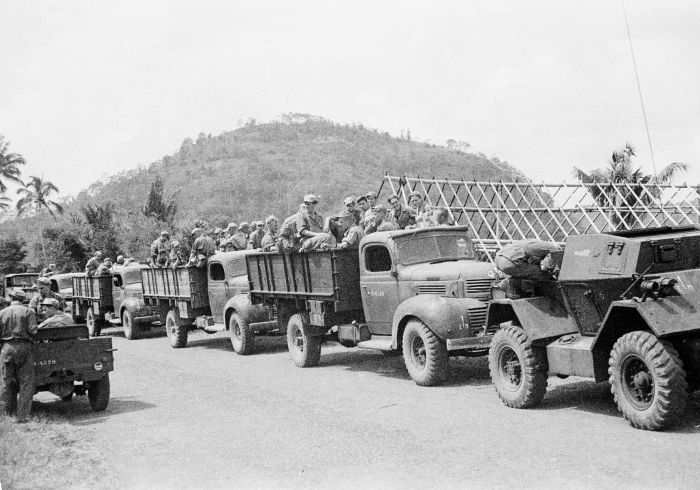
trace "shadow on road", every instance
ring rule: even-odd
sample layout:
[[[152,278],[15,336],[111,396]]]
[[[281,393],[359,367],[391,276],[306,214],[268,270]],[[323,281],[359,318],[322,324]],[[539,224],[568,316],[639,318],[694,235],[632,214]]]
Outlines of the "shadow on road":
[[[147,339],[167,336],[164,327],[158,326],[153,326],[149,329],[151,330],[139,332],[137,338],[132,340],[137,341],[143,339]],[[124,332],[122,327],[112,327],[102,331],[102,336],[108,336],[125,338],[124,336]]]
[[[255,349],[252,356],[258,355],[273,354],[287,351],[286,338],[278,336],[260,336],[255,338]],[[233,352],[230,340],[228,336],[204,337],[196,336],[198,337],[188,339],[187,348],[196,347],[211,349],[225,350]]]
[[[327,366],[340,366],[350,372],[370,372],[381,376],[411,381],[401,355],[390,356],[377,351],[372,351],[360,349],[349,349],[345,351],[335,352],[326,354],[322,352],[319,368]],[[481,386],[490,384],[490,380],[488,368],[488,362],[486,358],[469,358],[458,357],[449,359],[450,373],[448,378],[442,386],[448,387],[465,386]]]
[[[600,415],[610,416],[622,419],[623,417],[613,399],[608,382],[598,383],[588,380],[573,382],[557,386],[550,387],[543,401],[536,409],[555,410],[568,408]],[[689,400],[688,409],[680,423],[664,432],[677,433],[700,433],[700,393],[696,392]]]
[[[34,414],[40,414],[52,417],[58,417],[74,425],[78,425],[85,426],[104,422],[106,418],[119,414],[136,412],[156,407],[156,405],[128,397],[111,398],[106,411],[98,412],[93,411],[86,396],[75,397],[70,401],[63,401],[59,398],[47,399],[53,395],[42,394],[42,400],[33,402],[32,408]]]

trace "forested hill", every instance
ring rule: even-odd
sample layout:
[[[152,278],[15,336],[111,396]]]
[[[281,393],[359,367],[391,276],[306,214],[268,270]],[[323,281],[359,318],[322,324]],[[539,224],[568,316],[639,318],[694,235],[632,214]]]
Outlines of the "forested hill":
[[[186,139],[178,152],[143,169],[125,172],[93,185],[78,197],[78,201],[114,202],[117,208],[137,208],[143,205],[151,185],[158,175],[163,180],[165,197],[175,200],[178,211],[175,221],[183,223],[202,217],[215,226],[231,221],[262,219],[272,213],[282,218],[296,211],[303,195],[313,193],[320,197],[320,209],[323,214],[340,209],[343,196],[378,190],[385,172],[402,174],[477,179],[492,179],[521,174],[512,167],[496,159],[465,151],[468,145],[450,140],[449,147],[411,141],[410,136],[400,138],[356,125],[340,125],[320,118],[304,117],[301,122],[276,122],[265,124],[248,124],[238,129],[215,136],[201,134],[197,140]]]
[[[196,141],[187,137],[177,152],[149,165],[117,174],[95,184],[64,203],[65,212],[56,221],[47,214],[4,221],[0,226],[0,245],[13,253],[5,260],[0,250],[0,273],[28,268],[36,270],[53,261],[63,271],[80,270],[94,250],[101,250],[112,257],[121,254],[143,260],[148,258],[149,245],[162,229],[170,229],[172,236],[187,245],[195,220],[205,220],[209,225],[224,227],[228,222],[262,220],[271,213],[283,219],[297,210],[304,194],[313,193],[320,197],[319,210],[324,214],[342,210],[342,199],[346,196],[378,190],[386,173],[486,180],[523,176],[506,162],[470,152],[468,143],[451,140],[442,145],[413,141],[408,134],[397,137],[358,125],[340,125],[320,118],[304,115],[286,115],[282,121],[263,124],[249,123],[238,129],[215,136],[200,134]]]

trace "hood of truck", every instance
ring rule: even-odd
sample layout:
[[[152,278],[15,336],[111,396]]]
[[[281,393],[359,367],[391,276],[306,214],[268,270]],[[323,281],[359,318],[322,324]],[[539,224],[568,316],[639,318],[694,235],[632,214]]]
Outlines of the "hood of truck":
[[[399,269],[399,279],[403,281],[445,281],[493,278],[493,267],[490,263],[473,260],[460,260],[432,264],[428,263],[417,264],[409,266],[401,266]]]

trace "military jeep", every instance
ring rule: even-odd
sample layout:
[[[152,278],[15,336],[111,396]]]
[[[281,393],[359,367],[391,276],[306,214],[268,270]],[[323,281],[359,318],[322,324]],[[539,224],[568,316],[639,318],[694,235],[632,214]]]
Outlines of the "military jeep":
[[[565,377],[574,375],[610,382],[611,391],[619,409],[633,427],[654,430],[665,428],[677,421],[685,411],[689,389],[697,387],[700,371],[700,228],[695,226],[654,228],[605,234],[570,236],[566,242],[564,252],[559,252],[560,272],[557,281],[538,283],[535,297],[494,300],[489,306],[487,323],[489,327],[499,326],[490,346],[489,360],[492,381],[501,400],[509,407],[525,408],[537,405],[545,395],[549,374]]]

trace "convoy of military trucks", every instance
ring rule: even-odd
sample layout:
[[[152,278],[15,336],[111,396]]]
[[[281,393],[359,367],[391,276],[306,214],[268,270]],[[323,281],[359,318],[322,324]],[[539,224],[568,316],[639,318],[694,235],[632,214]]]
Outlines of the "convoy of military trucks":
[[[94,410],[105,410],[109,396],[109,373],[113,367],[111,338],[99,335],[106,325],[122,325],[127,340],[154,326],[164,326],[171,347],[186,348],[189,332],[197,328],[209,333],[228,331],[233,349],[239,355],[255,354],[255,338],[262,335],[285,336],[292,361],[298,368],[318,366],[324,342],[377,350],[389,356],[402,354],[408,374],[418,386],[434,386],[446,381],[450,356],[488,356],[491,380],[503,404],[515,408],[533,408],[545,398],[549,376],[577,376],[610,383],[612,395],[621,413],[633,427],[650,430],[666,429],[683,417],[689,394],[700,385],[700,225],[646,227],[625,231],[567,235],[562,250],[550,254],[559,274],[551,279],[536,281],[530,293],[519,297],[494,294],[497,276],[484,244],[476,251],[473,225],[376,232],[365,236],[357,249],[333,249],[304,253],[244,251],[216,253],[204,267],[153,268],[140,264],[114,268],[110,276],[87,277],[83,274],[53,275],[52,289],[63,294],[70,303],[76,325],[60,332],[56,328],[41,332],[37,362],[38,390],[48,390],[64,399],[86,393]],[[4,289],[17,287],[34,294],[36,275],[6,275]]]

